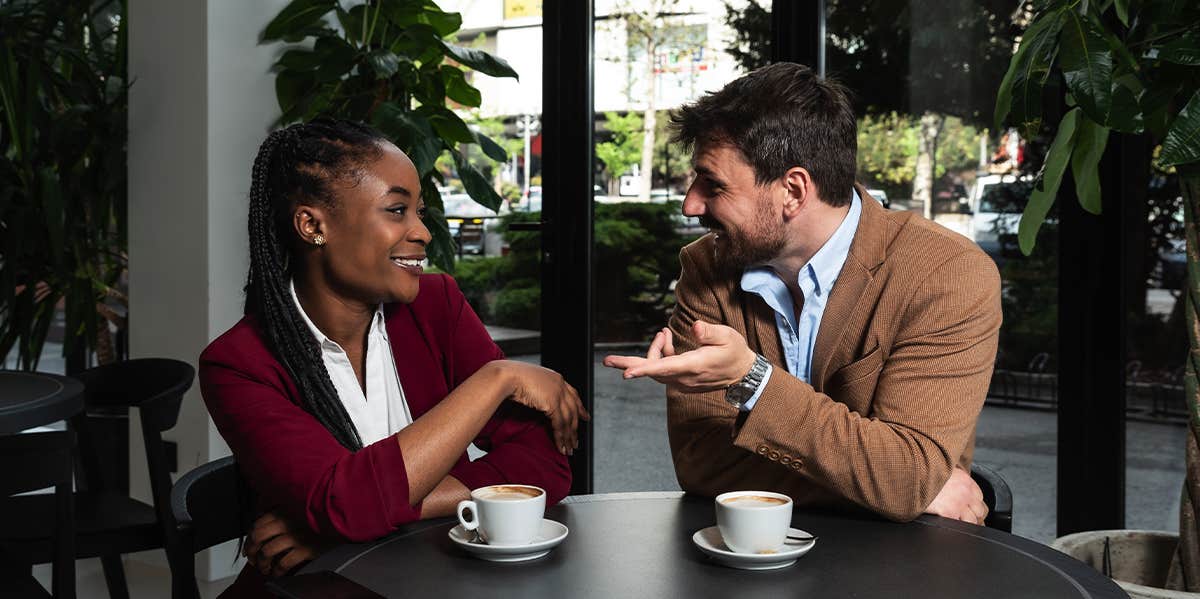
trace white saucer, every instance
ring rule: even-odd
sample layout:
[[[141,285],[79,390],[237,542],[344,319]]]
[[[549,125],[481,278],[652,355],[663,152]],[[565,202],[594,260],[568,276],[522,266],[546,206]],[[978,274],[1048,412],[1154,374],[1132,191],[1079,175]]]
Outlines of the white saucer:
[[[556,521],[543,519],[540,529],[533,542],[527,545],[496,545],[472,543],[474,533],[466,530],[459,524],[450,529],[448,535],[453,542],[466,551],[481,559],[498,562],[518,562],[536,559],[546,555],[566,538],[569,532],[566,526]]]
[[[749,570],[772,570],[789,566],[806,553],[815,545],[815,541],[786,541],[784,546],[779,552],[771,554],[750,554],[733,552],[725,544],[717,526],[710,526],[694,533],[692,540],[699,549],[720,564],[733,568]],[[811,536],[811,534],[799,529],[789,528],[788,536]]]

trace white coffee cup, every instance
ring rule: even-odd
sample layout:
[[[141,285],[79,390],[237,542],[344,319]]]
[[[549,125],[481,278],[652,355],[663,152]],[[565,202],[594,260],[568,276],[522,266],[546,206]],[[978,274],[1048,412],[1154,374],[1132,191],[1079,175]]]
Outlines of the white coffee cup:
[[[526,545],[532,543],[540,529],[545,510],[546,492],[537,486],[510,484],[502,484],[483,487],[471,491],[472,500],[461,501],[457,507],[457,516],[463,528],[469,531],[479,529],[484,540],[490,545]],[[470,508],[471,519],[464,518],[464,512]]]
[[[753,554],[775,553],[783,547],[791,522],[793,502],[787,495],[764,491],[736,491],[722,494],[716,497],[715,503],[717,524],[726,546],[734,552]]]

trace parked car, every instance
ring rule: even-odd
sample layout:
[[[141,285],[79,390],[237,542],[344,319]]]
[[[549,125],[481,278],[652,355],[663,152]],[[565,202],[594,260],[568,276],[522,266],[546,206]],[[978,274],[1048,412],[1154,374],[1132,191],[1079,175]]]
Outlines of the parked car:
[[[977,178],[970,204],[972,213],[970,229],[970,236],[983,250],[995,259],[1014,256],[1019,250],[1017,235],[1020,219],[1033,189],[1034,181],[1028,176],[1020,177],[1012,175],[984,175]]]

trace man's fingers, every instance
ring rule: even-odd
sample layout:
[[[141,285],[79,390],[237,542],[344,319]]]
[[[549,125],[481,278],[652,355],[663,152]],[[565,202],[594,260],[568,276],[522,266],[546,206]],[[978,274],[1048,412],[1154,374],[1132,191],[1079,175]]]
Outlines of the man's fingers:
[[[646,359],[651,360],[658,359],[663,357],[663,350],[666,342],[666,338],[663,331],[661,329],[655,336],[646,354]]]
[[[662,351],[662,356],[672,356],[676,355],[675,349],[673,343],[673,334],[669,328],[663,328],[664,339],[664,343]]]
[[[634,366],[648,362],[645,358],[634,356],[626,356],[610,355],[605,358],[604,365],[611,368],[626,370]]]

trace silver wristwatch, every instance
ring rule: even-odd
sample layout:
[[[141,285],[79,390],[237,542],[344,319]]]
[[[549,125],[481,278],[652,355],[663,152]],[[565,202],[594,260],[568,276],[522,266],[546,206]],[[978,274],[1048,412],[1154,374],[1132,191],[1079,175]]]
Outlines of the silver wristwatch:
[[[749,371],[740,381],[729,386],[726,391],[726,401],[740,410],[743,406],[754,394],[762,382],[769,368],[769,363],[763,356],[757,355]]]

